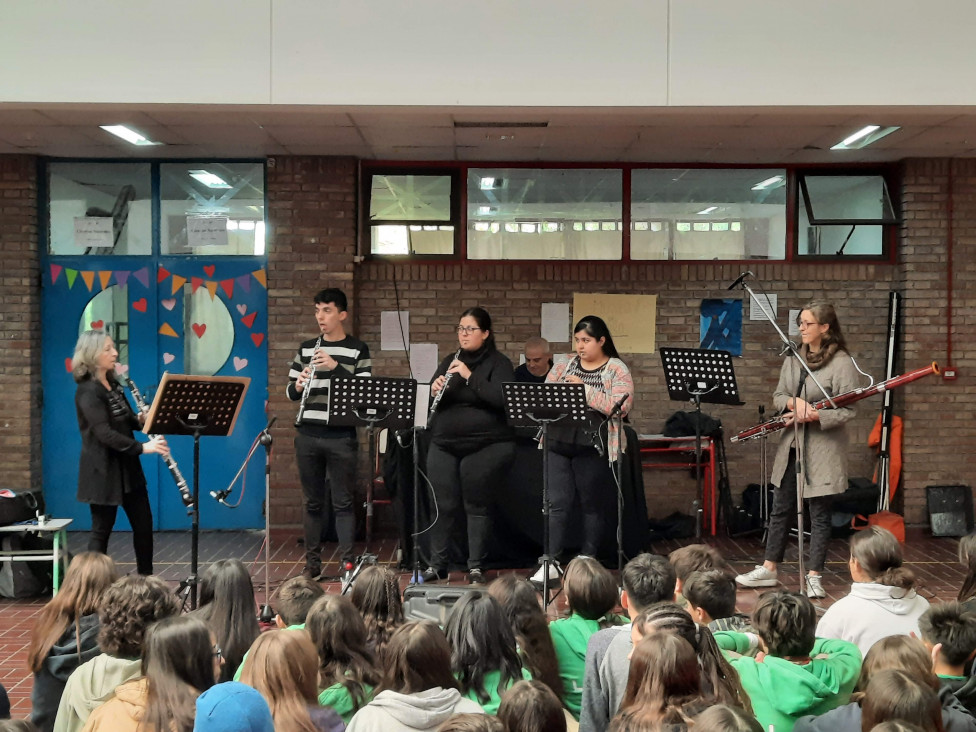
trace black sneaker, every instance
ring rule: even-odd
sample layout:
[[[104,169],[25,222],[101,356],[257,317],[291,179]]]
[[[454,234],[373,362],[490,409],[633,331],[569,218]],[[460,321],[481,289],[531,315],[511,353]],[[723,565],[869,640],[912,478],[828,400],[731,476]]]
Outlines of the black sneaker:
[[[474,585],[485,585],[485,580],[482,568],[475,568],[469,569],[468,576],[469,584]]]
[[[314,581],[320,580],[321,572],[321,567],[316,568],[314,567],[307,566],[302,569],[301,576],[304,578]]]
[[[422,579],[423,583],[434,583],[446,579],[447,573],[443,574],[433,567],[429,567],[423,572]]]

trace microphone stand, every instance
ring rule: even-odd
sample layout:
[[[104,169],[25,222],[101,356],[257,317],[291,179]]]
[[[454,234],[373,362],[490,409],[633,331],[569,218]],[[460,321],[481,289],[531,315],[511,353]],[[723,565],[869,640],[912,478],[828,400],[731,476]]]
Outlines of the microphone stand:
[[[622,408],[631,395],[626,393],[614,406],[607,418],[608,429],[607,440],[607,452],[608,462],[612,476],[614,474],[612,453],[610,449],[609,426],[613,419],[617,418],[618,438],[618,446],[617,469],[615,477],[617,496],[617,528],[616,532],[618,577],[621,577],[624,564],[623,535],[622,525],[624,509],[624,498],[623,498],[621,461],[625,436],[623,428],[623,416]]]
[[[804,520],[805,456],[803,447],[806,431],[806,423],[801,427],[795,416],[795,409],[793,422],[796,459],[797,519],[799,588],[802,595],[806,593],[806,576],[804,560],[804,538],[803,534]],[[784,344],[784,353],[789,352],[794,361],[800,365],[833,408],[838,407],[831,397],[826,391],[806,362],[801,356],[798,348],[779,327],[767,306],[766,298],[759,298],[746,280],[753,273],[747,272],[740,275],[738,279],[729,286],[730,290],[740,286],[748,292],[752,301],[757,304]],[[800,396],[796,395],[794,400]]]

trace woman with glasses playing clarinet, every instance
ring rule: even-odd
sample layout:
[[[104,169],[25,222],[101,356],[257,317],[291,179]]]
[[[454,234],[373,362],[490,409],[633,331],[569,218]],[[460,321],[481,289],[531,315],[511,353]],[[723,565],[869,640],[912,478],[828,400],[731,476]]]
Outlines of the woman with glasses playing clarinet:
[[[514,369],[510,360],[497,350],[488,312],[478,306],[463,311],[457,328],[459,347],[456,353],[441,362],[432,384],[433,401],[428,424],[431,440],[427,461],[427,471],[437,503],[438,517],[432,529],[430,565],[424,574],[424,582],[431,582],[446,578],[449,561],[449,546],[457,525],[457,513],[462,507],[467,518],[468,578],[472,584],[483,584],[483,564],[491,531],[493,486],[505,477],[515,454],[514,431],[506,423],[502,384],[514,381]]]
[[[581,555],[596,557],[603,540],[607,507],[613,505],[616,488],[610,462],[617,461],[621,452],[621,434],[616,424],[608,418],[618,403],[623,416],[629,412],[633,404],[634,386],[630,371],[620,358],[607,325],[600,317],[590,315],[581,319],[574,328],[575,354],[568,360],[555,364],[547,376],[547,383],[582,383],[585,387],[589,422],[580,426],[552,425],[548,430],[550,518],[550,554],[559,560],[566,547],[566,534],[570,512],[578,495],[582,516],[582,536]],[[531,579],[537,584],[543,581],[541,568]],[[557,579],[557,568],[550,566],[550,579]]]

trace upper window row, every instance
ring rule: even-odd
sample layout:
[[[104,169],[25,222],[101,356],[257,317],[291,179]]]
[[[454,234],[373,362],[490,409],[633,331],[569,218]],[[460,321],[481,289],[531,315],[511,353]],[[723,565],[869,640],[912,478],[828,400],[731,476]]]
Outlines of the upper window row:
[[[370,254],[381,256],[420,256],[484,260],[783,260],[792,257],[887,257],[897,217],[883,172],[855,173],[769,169],[485,168],[413,169],[367,168],[364,178]],[[788,206],[792,196],[799,199],[800,205]]]
[[[98,162],[52,162],[47,167],[48,205],[48,252],[53,255],[147,255],[153,252],[154,176],[159,176],[157,185],[159,252],[165,255],[265,255],[265,166],[258,162],[132,163]]]

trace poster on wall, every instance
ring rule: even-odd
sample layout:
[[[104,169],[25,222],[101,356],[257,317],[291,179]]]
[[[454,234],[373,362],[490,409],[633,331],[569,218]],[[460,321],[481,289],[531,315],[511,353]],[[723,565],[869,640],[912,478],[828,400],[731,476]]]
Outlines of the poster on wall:
[[[656,320],[656,295],[635,295],[575,293],[573,305],[573,324],[588,315],[595,315],[600,317],[606,322],[618,351],[622,353],[651,353],[655,352]]]
[[[114,248],[114,219],[108,215],[104,217],[74,217],[74,242],[76,246],[84,248]]]
[[[742,299],[702,299],[700,309],[700,340],[699,345],[700,349],[717,350],[727,350],[734,356],[742,356]]]

